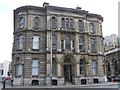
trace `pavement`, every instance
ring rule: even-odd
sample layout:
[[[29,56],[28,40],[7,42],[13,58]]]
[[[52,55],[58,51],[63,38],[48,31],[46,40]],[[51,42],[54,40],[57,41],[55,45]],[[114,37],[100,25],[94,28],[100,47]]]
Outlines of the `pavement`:
[[[68,84],[60,86],[51,86],[53,87],[49,86],[15,86],[11,87],[10,85],[6,85],[5,89],[6,88],[118,88],[118,84],[120,87],[120,84],[111,82],[108,82],[104,83],[93,84],[81,85],[74,85]],[[2,87],[3,87],[1,83],[0,84],[0,89],[2,89]]]

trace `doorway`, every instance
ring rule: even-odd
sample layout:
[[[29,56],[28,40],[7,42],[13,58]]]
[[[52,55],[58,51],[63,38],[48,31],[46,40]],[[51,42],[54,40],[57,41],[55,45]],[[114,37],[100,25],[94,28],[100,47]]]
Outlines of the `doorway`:
[[[65,64],[64,67],[64,74],[65,78],[64,76],[65,80],[66,84],[67,82],[70,83],[68,82],[72,83],[72,68],[71,64]]]
[[[64,62],[64,67],[63,65],[64,69],[64,77],[65,83],[73,83],[73,62],[71,62],[72,59],[69,55],[65,57]]]

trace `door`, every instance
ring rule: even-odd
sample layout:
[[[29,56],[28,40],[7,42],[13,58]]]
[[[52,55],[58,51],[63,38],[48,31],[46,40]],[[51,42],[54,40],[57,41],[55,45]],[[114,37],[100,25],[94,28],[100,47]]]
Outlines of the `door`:
[[[64,77],[65,75],[64,79],[65,77],[65,82],[72,82],[72,73],[71,64],[65,64],[64,67]]]

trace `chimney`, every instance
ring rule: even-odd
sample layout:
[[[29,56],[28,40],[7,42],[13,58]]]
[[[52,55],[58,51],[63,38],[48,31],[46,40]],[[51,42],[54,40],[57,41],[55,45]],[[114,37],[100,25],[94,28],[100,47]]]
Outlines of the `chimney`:
[[[81,7],[76,7],[76,9],[81,10]]]
[[[49,6],[49,3],[45,2],[43,3],[43,7]]]

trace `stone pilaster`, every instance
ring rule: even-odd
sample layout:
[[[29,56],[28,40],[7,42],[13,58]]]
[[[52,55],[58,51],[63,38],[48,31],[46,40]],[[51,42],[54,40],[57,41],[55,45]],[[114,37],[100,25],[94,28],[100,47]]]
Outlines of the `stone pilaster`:
[[[48,47],[45,49],[50,51],[51,44],[50,40],[51,42],[51,34],[48,30],[47,35],[47,46]]]
[[[79,34],[77,32],[75,35],[75,51],[78,52],[79,52]]]
[[[57,50],[60,51],[61,51],[61,37],[59,36],[61,36],[59,32],[57,34]]]

